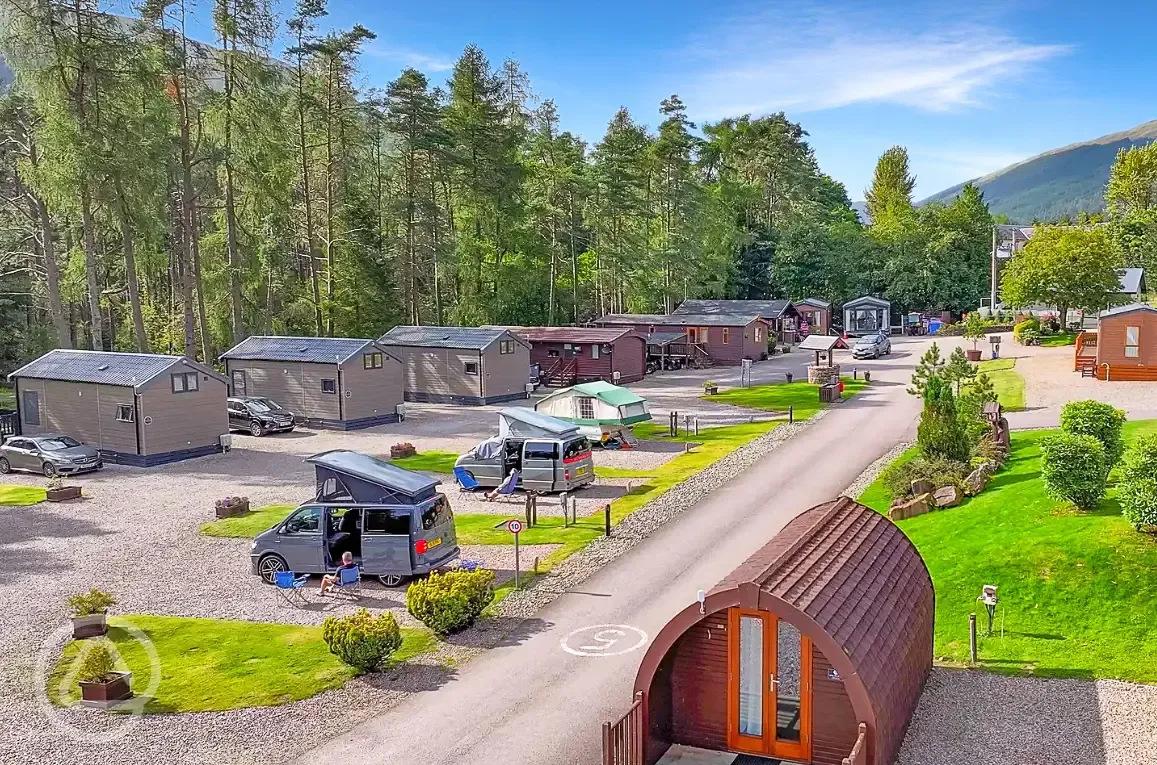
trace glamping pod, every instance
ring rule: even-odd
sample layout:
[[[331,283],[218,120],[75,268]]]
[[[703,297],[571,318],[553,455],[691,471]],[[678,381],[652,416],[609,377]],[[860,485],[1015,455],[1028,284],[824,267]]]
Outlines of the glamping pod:
[[[604,437],[625,440],[629,438],[631,426],[636,423],[650,420],[651,416],[645,399],[628,389],[600,381],[581,384],[555,392],[536,402],[534,408],[537,412],[577,425],[580,433],[595,441],[602,442]]]
[[[933,663],[934,590],[929,573],[916,548],[891,521],[869,508],[843,497],[803,512],[699,602],[681,611],[657,634],[643,658],[635,681],[636,705],[632,714],[604,727],[604,762],[654,763],[685,756],[687,749],[731,752],[815,765],[892,765]]]

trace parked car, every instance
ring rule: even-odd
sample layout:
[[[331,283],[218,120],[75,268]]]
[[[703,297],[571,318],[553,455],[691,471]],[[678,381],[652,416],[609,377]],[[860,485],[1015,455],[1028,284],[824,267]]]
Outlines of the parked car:
[[[370,456],[344,450],[335,450],[306,459],[315,464],[318,491],[314,500],[294,509],[285,519],[255,538],[251,550],[252,571],[270,584],[279,570],[316,575],[335,569],[344,552],[350,552],[365,576],[376,576],[385,586],[400,586],[408,577],[424,575],[454,560],[459,554],[453,515],[448,498],[434,489],[441,482],[427,475],[400,468]]]
[[[36,436],[17,436],[9,438],[0,448],[0,474],[6,474],[13,470],[19,470],[40,473],[47,477],[58,475],[68,475],[98,470],[103,467],[103,461],[97,448],[82,443],[67,435],[52,434]]]
[[[852,350],[853,359],[873,359],[883,355],[887,355],[891,353],[890,339],[884,333],[875,333],[858,338]]]
[[[260,397],[229,397],[228,402],[229,426],[231,430],[244,430],[255,436],[261,436],[268,433],[293,431],[295,418],[293,413],[283,408],[271,399]]]

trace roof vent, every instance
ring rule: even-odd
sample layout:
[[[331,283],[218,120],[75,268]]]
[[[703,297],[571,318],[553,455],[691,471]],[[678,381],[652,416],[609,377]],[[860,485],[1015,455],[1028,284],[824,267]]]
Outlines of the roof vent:
[[[300,353],[305,353],[309,350],[307,346],[303,346],[298,349]]]
[[[448,334],[444,335],[443,335],[441,339],[444,341],[449,341],[450,339],[450,335]]]
[[[105,364],[100,366],[96,369],[99,371],[106,371],[109,369],[109,365]]]

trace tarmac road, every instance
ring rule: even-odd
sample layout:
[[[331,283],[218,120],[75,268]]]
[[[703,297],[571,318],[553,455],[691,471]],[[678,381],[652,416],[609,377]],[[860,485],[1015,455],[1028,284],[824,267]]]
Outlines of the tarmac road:
[[[695,601],[698,589],[708,590],[765,543],[794,516],[839,494],[871,463],[914,429],[920,408],[918,400],[904,392],[912,368],[929,341],[918,338],[895,338],[893,357],[860,364],[873,372],[873,383],[864,393],[845,403],[571,591],[566,592],[529,622],[537,632],[485,652],[439,689],[411,697],[396,708],[301,756],[296,762],[311,765],[346,765],[387,763],[423,765],[592,765],[600,761],[602,721],[615,719],[628,709],[634,677],[649,640],[674,614]]]

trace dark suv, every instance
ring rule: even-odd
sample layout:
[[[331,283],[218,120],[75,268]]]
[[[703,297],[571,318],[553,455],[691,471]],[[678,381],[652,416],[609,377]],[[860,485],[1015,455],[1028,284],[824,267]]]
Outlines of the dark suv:
[[[270,399],[262,397],[230,397],[227,404],[230,430],[244,430],[254,436],[259,436],[276,432],[290,432],[294,429],[295,419],[294,414]]]

